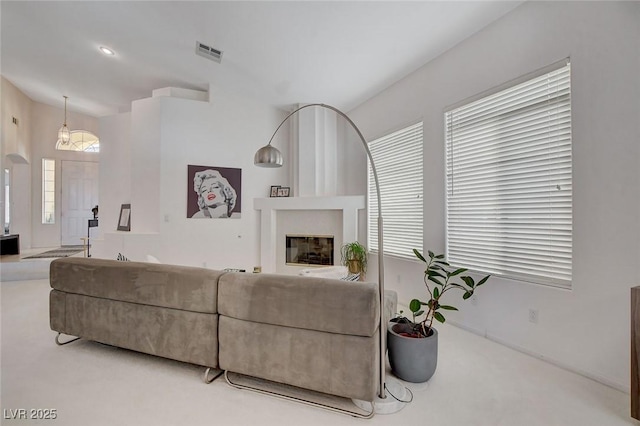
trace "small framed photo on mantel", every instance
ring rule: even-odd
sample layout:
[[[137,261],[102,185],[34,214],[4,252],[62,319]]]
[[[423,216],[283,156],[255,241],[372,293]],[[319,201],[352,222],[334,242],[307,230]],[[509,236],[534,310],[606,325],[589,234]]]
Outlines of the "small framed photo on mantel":
[[[288,187],[279,187],[277,191],[277,196],[280,197],[289,197],[290,192],[290,188]]]
[[[275,186],[271,186],[270,193],[270,197],[289,197],[290,195],[290,187]]]

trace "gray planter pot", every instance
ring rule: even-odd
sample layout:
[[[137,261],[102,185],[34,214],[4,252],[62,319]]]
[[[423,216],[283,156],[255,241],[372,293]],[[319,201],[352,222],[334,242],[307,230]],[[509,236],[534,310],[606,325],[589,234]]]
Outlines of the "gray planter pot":
[[[399,378],[406,381],[417,383],[428,381],[432,377],[435,372],[437,364],[438,346],[438,333],[434,327],[432,336],[424,338],[418,338],[406,337],[399,334],[412,328],[409,324],[396,323],[390,322],[388,326],[387,339],[388,354],[392,372]]]

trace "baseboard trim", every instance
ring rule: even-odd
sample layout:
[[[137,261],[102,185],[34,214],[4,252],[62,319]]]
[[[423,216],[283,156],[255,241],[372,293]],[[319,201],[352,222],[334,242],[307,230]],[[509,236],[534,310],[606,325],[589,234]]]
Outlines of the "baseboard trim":
[[[557,360],[523,347],[511,343],[496,336],[490,334],[485,331],[473,328],[454,321],[447,321],[447,323],[461,329],[468,331],[509,348],[549,363],[565,370],[569,371],[625,393],[630,395],[630,386],[608,378],[602,375],[593,373],[580,369],[574,367],[564,362]]]

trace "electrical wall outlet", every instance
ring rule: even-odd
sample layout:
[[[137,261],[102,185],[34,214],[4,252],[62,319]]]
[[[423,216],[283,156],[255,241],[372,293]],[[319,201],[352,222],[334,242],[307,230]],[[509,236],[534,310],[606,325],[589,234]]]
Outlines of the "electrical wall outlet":
[[[539,313],[537,309],[529,309],[529,322],[537,324],[538,322],[539,317]]]

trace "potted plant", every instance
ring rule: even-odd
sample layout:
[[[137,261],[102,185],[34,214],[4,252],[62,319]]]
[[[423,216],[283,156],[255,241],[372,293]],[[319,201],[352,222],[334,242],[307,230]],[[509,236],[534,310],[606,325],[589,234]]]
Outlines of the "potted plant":
[[[426,302],[418,299],[411,300],[409,307],[412,313],[412,320],[402,316],[402,310],[399,316],[391,320],[388,329],[387,338],[389,359],[392,370],[400,379],[412,382],[423,382],[429,380],[434,373],[437,365],[437,330],[432,326],[434,319],[442,323],[446,322],[442,311],[459,310],[455,306],[442,304],[441,299],[445,293],[455,289],[463,292],[462,299],[466,300],[472,297],[477,288],[487,282],[490,276],[486,276],[476,283],[472,277],[463,274],[467,272],[466,268],[452,268],[446,260],[443,254],[436,255],[428,250],[428,260],[417,250],[413,249],[415,256],[426,265],[423,278],[429,298]]]
[[[361,274],[361,279],[366,272],[367,264],[367,249],[357,241],[355,242],[347,243],[342,246],[341,251],[342,264],[348,267],[349,273],[354,274]]]

